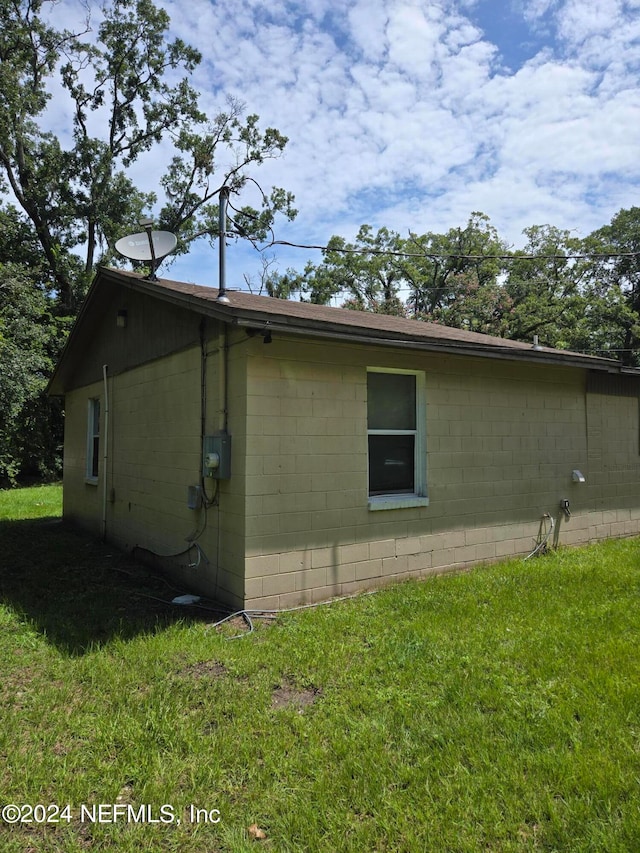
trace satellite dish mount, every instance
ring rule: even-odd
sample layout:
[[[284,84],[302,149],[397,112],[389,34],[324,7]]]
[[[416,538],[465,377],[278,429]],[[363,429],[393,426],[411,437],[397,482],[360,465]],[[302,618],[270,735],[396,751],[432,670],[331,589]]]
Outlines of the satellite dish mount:
[[[115,248],[118,253],[131,260],[149,262],[150,271],[147,279],[151,281],[157,281],[156,270],[160,262],[176,248],[177,238],[169,231],[152,231],[153,219],[147,218],[140,220],[140,224],[146,231],[124,237],[116,241]]]
[[[151,262],[150,267],[150,273],[148,277],[150,281],[156,281],[157,277],[155,273],[158,263],[156,259],[155,251],[153,243],[153,237],[152,233],[153,221],[151,218],[146,218],[139,221],[139,224],[144,228],[148,238],[150,257]]]

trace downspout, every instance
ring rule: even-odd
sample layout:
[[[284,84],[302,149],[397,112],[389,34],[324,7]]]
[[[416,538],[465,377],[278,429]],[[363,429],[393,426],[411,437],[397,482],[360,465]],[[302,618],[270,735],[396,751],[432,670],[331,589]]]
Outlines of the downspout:
[[[223,435],[228,435],[229,415],[229,345],[228,324],[220,320],[221,329],[219,333],[219,360],[218,364],[220,380],[220,386],[221,409],[218,416],[218,420],[220,431]],[[221,502],[219,497],[220,481],[218,481],[217,520],[216,567],[216,595],[218,586],[222,556],[222,533]]]
[[[103,364],[103,371],[104,399],[104,421],[103,454],[103,468],[102,521],[102,536],[103,542],[106,538],[107,514],[107,472],[108,454],[109,402],[107,378],[107,365]]]

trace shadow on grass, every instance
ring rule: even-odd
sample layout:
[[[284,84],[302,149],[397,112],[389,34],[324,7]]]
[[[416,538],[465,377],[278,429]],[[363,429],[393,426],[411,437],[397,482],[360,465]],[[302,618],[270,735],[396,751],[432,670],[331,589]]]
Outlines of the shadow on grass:
[[[177,622],[213,621],[221,615],[211,611],[172,605],[170,600],[180,592],[172,588],[160,577],[156,577],[129,556],[66,524],[57,518],[20,521],[0,521],[0,602],[9,607],[64,653],[79,655],[116,637],[127,639],[138,635],[157,631]]]

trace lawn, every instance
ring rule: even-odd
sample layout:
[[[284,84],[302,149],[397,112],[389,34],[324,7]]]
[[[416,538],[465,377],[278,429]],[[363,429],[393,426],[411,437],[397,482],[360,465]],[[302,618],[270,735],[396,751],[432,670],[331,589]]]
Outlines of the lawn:
[[[473,572],[405,583],[369,596],[256,621],[253,633],[240,618],[217,626],[221,614],[169,604],[176,592],[118,552],[64,526],[59,520],[59,488],[0,493],[0,804],[40,804],[46,808],[7,811],[31,821],[0,825],[1,853],[98,851],[228,853],[260,850],[303,853],[549,851],[632,853],[640,849],[640,540],[632,539],[479,568]]]

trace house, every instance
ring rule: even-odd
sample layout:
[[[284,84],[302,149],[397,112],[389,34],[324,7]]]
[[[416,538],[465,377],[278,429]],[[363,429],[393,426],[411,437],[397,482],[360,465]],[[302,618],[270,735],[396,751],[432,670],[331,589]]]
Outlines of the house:
[[[225,304],[215,289],[165,280],[151,282],[136,274],[103,268],[98,272],[50,384],[50,394],[65,396],[64,516],[126,549],[135,549],[169,568],[187,590],[203,593],[236,607],[275,609],[351,593],[390,581],[528,552],[545,530],[557,544],[571,544],[640,533],[640,372],[607,360],[405,319],[232,292]]]

